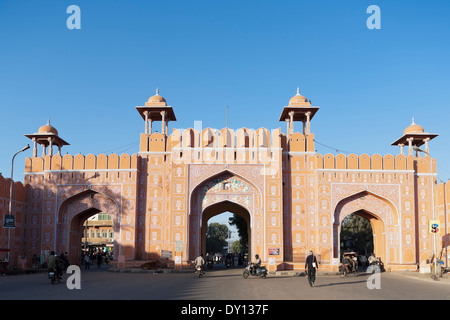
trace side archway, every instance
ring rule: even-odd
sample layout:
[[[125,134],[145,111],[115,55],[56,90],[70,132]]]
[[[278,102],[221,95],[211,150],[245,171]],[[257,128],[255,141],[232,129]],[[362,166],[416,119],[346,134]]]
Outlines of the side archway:
[[[89,189],[74,195],[65,200],[61,205],[58,211],[57,233],[55,246],[56,252],[67,252],[70,264],[79,264],[81,257],[81,241],[83,234],[83,223],[90,217],[98,213],[103,212],[108,213],[113,218],[114,240],[114,259],[117,259],[117,245],[120,235],[119,206],[113,199],[99,192]]]
[[[396,208],[391,202],[384,198],[368,191],[362,191],[339,201],[334,211],[333,234],[333,258],[340,258],[340,231],[342,222],[344,218],[353,213],[369,220],[372,227],[374,239],[374,250],[377,257],[380,257],[383,262],[392,264],[399,263],[400,256],[400,252],[399,248],[400,244],[399,237],[400,235],[398,230],[395,226],[398,222],[398,216]]]

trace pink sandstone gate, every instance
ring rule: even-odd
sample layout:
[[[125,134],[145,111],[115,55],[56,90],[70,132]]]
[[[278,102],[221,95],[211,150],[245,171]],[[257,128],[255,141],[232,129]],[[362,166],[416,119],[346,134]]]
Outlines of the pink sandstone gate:
[[[398,269],[410,269],[411,265],[432,258],[433,237],[428,233],[428,221],[433,218],[449,225],[447,212],[450,184],[436,186],[436,161],[428,155],[414,154],[414,147],[423,147],[429,153],[428,142],[438,135],[425,132],[422,127],[414,123],[407,127],[400,138],[392,144],[401,147],[398,155],[321,155],[315,151],[315,135],[310,130],[310,122],[318,109],[298,92],[283,109],[279,121],[287,124],[286,134],[276,130],[240,128],[236,133],[227,127],[221,130],[201,129],[174,130],[168,134],[168,123],[176,120],[173,110],[159,94],[153,96],[141,107],[136,107],[145,122],[145,133],[141,133],[139,152],[133,155],[69,155],[53,154],[52,146],[62,147],[64,143],[57,130],[48,124],[41,127],[37,133],[26,135],[34,142],[33,155],[25,160],[24,196],[15,210],[23,210],[26,220],[17,215],[16,231],[11,234],[12,256],[42,254],[51,250],[71,252],[76,261],[77,239],[80,235],[79,225],[90,215],[101,210],[113,215],[115,223],[115,255],[131,262],[159,258],[162,251],[170,251],[187,265],[201,248],[202,223],[220,210],[241,211],[249,219],[252,254],[259,253],[264,261],[272,261],[272,267],[301,268],[305,253],[312,249],[321,255],[322,270],[334,268],[339,252],[339,228],[342,218],[355,211],[371,219],[375,232],[378,255]],[[221,174],[230,174],[220,182],[233,177],[255,191],[247,193],[223,189],[219,192],[210,189],[202,196],[200,189]],[[154,132],[153,121],[161,121],[161,133]],[[444,226],[437,242],[449,238]],[[6,194],[0,191],[0,200],[7,204]],[[42,146],[43,156],[38,156],[37,147]],[[7,241],[4,234],[0,240]]]

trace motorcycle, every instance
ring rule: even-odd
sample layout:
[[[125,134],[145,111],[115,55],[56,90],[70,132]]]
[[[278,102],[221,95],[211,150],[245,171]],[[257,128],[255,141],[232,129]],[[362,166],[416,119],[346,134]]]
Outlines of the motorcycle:
[[[268,273],[266,268],[264,267],[266,266],[255,267],[257,268],[252,268],[252,265],[254,264],[248,264],[246,268],[244,269],[243,274],[243,278],[246,279],[250,276],[250,275],[259,277],[260,278],[266,278]]]
[[[62,281],[62,277],[60,273],[56,270],[52,268],[48,270],[48,277],[51,281],[51,284],[53,284],[57,282],[60,283]]]
[[[203,266],[197,266],[195,272],[196,273],[197,273],[199,278],[203,277],[204,273],[205,273],[202,267]]]
[[[227,269],[231,267],[231,259],[227,259],[225,265]]]

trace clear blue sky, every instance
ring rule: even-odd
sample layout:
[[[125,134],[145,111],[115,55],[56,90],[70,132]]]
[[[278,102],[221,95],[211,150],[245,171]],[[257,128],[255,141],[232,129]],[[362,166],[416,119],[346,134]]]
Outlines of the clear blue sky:
[[[321,108],[312,121],[312,129],[318,142],[335,148],[360,154],[398,154],[398,148],[390,146],[410,123],[412,117],[429,132],[441,134],[430,145],[430,150],[438,162],[438,177],[446,181],[450,176],[450,128],[449,124],[450,90],[450,1],[435,1],[350,0],[342,1],[233,1],[105,1],[99,0],[45,1],[0,1],[0,98],[1,124],[0,173],[9,178],[13,154],[30,142],[23,134],[33,133],[49,119],[70,146],[63,147],[63,154],[136,153],[138,149],[139,134],[144,131],[144,124],[135,107],[142,105],[159,88],[161,94],[174,108],[178,121],[170,124],[170,129],[193,127],[196,120],[203,120],[203,127],[221,128],[225,126],[226,106],[229,105],[229,128],[249,127],[287,130],[285,123],[278,122],[282,109],[300,86],[301,93]],[[73,3],[81,8],[81,30],[68,30],[66,8]],[[381,30],[368,30],[366,8],[373,3],[381,8]],[[14,178],[23,181],[24,153],[16,158]],[[316,144],[317,151],[323,154],[334,151]]]

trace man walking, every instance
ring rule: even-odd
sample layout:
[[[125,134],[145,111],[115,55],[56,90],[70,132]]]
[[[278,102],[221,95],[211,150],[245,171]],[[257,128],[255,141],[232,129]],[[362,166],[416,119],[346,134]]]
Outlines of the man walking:
[[[312,249],[309,253],[309,255],[306,260],[305,265],[305,272],[307,273],[308,277],[308,281],[311,287],[313,287],[315,280],[316,274],[316,270],[318,270],[318,264],[317,259],[314,255]]]

